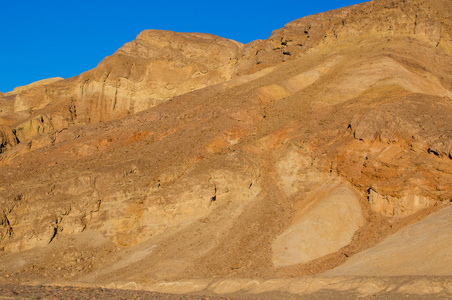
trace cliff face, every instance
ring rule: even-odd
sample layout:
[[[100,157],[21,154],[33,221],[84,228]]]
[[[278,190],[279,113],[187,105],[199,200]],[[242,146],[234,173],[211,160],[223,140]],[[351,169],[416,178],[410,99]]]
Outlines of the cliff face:
[[[294,59],[311,52],[315,52],[326,46],[327,52],[331,53],[346,48],[356,48],[364,41],[377,40],[386,38],[390,40],[399,37],[410,38],[421,41],[433,47],[438,47],[450,54],[452,37],[450,15],[450,2],[442,0],[438,1],[399,1],[375,0],[368,2],[336,10],[305,17],[289,23],[281,29],[275,30],[267,40],[253,42],[245,46],[243,51],[246,55],[243,62],[238,68],[239,72],[245,73],[254,72],[275,64]]]
[[[96,68],[73,78],[65,80],[49,79],[18,88],[0,98],[0,103],[5,102],[5,108],[0,113],[0,121],[16,129],[19,140],[23,141],[35,135],[44,132],[39,127],[46,132],[50,130],[60,130],[74,124],[87,124],[119,119],[152,107],[176,96],[230,79],[240,51],[242,47],[240,43],[207,34],[182,33],[148,30],[141,33],[136,40],[126,44],[113,55],[104,59]],[[41,119],[45,120],[39,124]]]
[[[0,257],[3,272],[21,280],[40,276],[97,282],[130,281],[142,282],[212,276],[286,277],[320,273],[341,265],[355,255],[372,247],[397,231],[446,206],[452,197],[452,54],[450,4],[446,1],[374,1],[297,20],[274,32],[269,39],[244,45],[209,35],[146,31],[100,63],[97,68],[70,79],[39,82],[3,95],[0,134],[0,202],[1,208]],[[452,265],[420,249],[406,254],[431,262],[431,275],[441,266],[441,274],[452,275]],[[451,240],[442,238],[432,241],[432,248],[445,249]],[[419,275],[411,268],[406,268],[410,275]]]

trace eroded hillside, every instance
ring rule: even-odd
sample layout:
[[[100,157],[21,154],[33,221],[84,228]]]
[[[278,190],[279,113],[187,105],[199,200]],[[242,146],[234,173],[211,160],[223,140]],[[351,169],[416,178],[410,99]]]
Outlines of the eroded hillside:
[[[62,279],[101,283],[132,281],[146,284],[163,280],[215,277],[283,278],[328,272],[343,275],[355,272],[367,250],[376,257],[391,247],[391,237],[414,224],[427,229],[435,218],[423,218],[439,210],[443,215],[452,198],[452,52],[450,6],[449,1],[387,1],[379,0],[296,20],[275,31],[269,39],[244,45],[209,35],[145,31],[92,70],[70,79],[54,79],[17,89],[0,97],[0,146],[1,270],[11,280]],[[452,274],[451,260],[424,250],[421,242],[418,251],[407,251],[400,275]],[[448,233],[433,238],[429,230],[419,230],[419,236],[429,235],[429,246],[442,253],[451,246]],[[426,262],[423,268],[410,268],[410,256]],[[364,269],[359,275],[374,275],[375,268]],[[442,229],[452,222],[445,217]],[[406,234],[397,239],[402,246]]]

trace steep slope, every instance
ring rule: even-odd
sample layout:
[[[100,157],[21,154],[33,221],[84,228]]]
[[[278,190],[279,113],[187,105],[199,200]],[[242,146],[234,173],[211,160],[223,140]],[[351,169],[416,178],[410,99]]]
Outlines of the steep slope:
[[[439,212],[430,216],[419,222],[403,229],[386,239],[376,247],[369,249],[358,254],[341,266],[326,273],[329,275],[339,275],[343,274],[350,275],[381,276],[396,276],[401,274],[406,275],[451,275],[452,258],[450,254],[450,242],[452,217],[452,209],[449,207]]]
[[[446,0],[412,1],[398,1],[378,0],[319,14],[296,20],[277,30],[266,40],[253,42],[244,46],[239,43],[205,34],[181,33],[149,30],[142,33],[133,41],[125,45],[114,54],[103,61],[94,69],[74,78],[66,80],[45,80],[0,96],[0,102],[3,108],[0,112],[0,123],[10,126],[17,131],[17,138],[23,141],[37,134],[54,130],[60,130],[74,124],[81,124],[118,119],[154,106],[175,96],[200,88],[228,80],[237,75],[250,74],[318,50],[324,45],[329,53],[346,48],[353,48],[363,40],[394,39],[400,37],[409,37],[452,54],[451,39],[450,3]],[[440,82],[450,89],[450,78],[434,73]]]
[[[84,124],[119,119],[131,114],[150,108],[177,95],[230,79],[242,45],[237,42],[206,34],[169,32],[165,31],[148,30],[141,33],[136,40],[126,44],[111,56],[106,58],[94,69],[68,80],[46,80],[23,87],[17,88],[13,91],[5,94],[0,99],[3,108],[0,114],[0,124],[6,124],[16,130],[18,139],[24,141],[37,134],[65,128],[74,124]]]
[[[435,1],[431,0],[397,1],[376,0],[302,18],[289,23],[281,29],[275,30],[267,40],[253,42],[245,46],[243,52],[245,56],[242,63],[238,67],[238,73],[248,73],[263,69],[269,66],[297,58],[313,51],[318,51],[319,46],[327,44],[330,53],[346,48],[356,48],[364,41],[387,39],[389,40],[399,37],[409,37],[423,42],[433,47],[438,47],[451,54],[451,43],[452,37],[450,16],[451,6],[450,1],[444,0]]]
[[[4,251],[0,253],[1,269],[12,280],[24,281],[38,278],[76,280],[100,283],[131,281],[147,284],[157,281],[209,277],[289,277],[321,273],[344,264],[359,259],[362,251],[384,251],[393,245],[386,237],[434,212],[450,206],[452,177],[452,62],[450,32],[450,10],[437,10],[441,2],[417,1],[375,1],[297,20],[274,32],[269,39],[243,46],[213,36],[212,61],[201,59],[202,52],[180,56],[186,49],[203,49],[199,44],[204,35],[147,32],[94,69],[75,78],[28,89],[31,93],[38,89],[77,90],[83,80],[83,93],[69,106],[66,98],[58,96],[31,113],[52,112],[52,126],[44,130],[47,118],[40,114],[37,128],[30,117],[24,118],[42,134],[20,138],[25,126],[3,125],[0,162],[0,204],[2,208],[0,244]],[[101,106],[125,107],[151,96],[158,88],[146,89],[155,76],[161,76],[156,82],[177,86],[178,92],[161,88],[161,93],[170,100],[147,104],[125,117]],[[154,49],[155,36],[147,40],[146,34],[180,38],[183,45],[192,36],[196,45],[176,51],[162,39]],[[116,105],[107,91],[117,79],[130,81],[123,98],[117,97]],[[72,119],[58,130],[53,121],[65,109],[72,112]],[[436,261],[415,275],[437,274],[452,275],[440,271],[441,260]],[[4,96],[3,101],[20,98],[26,90]],[[205,75],[195,75],[202,64],[207,66]],[[104,85],[90,78],[105,78]],[[160,62],[167,49],[169,59]],[[272,49],[277,42],[283,49]],[[104,93],[94,92],[104,86]],[[120,68],[127,61],[130,67]]]

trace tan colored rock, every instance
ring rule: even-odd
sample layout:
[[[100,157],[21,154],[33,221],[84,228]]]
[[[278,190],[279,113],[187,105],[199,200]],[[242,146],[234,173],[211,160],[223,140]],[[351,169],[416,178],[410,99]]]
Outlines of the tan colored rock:
[[[51,131],[54,129],[53,125],[49,117],[40,115],[21,124],[17,125],[15,129],[16,131],[16,136],[19,141],[24,141],[28,139],[37,135]]]
[[[149,290],[158,292],[163,293],[182,294],[186,294],[201,291],[207,288],[207,287],[211,282],[211,280],[185,280],[187,281],[170,282],[166,282],[158,283],[148,287]]]
[[[224,279],[224,280],[215,284],[211,287],[213,291],[217,294],[226,294],[237,293],[242,291],[251,289],[259,285],[259,281],[250,279],[243,279],[239,280],[235,279]]]
[[[296,217],[292,223],[272,244],[273,254],[273,263],[278,267],[306,263],[315,259],[337,251],[350,243],[354,234],[363,223],[363,219],[358,194],[347,186],[332,184],[330,186],[326,185],[320,186],[317,192],[309,198],[302,201],[303,205],[301,210],[296,212]]]
[[[44,86],[64,79],[60,77],[56,77],[54,78],[50,78],[37,81],[32,83],[25,86],[16,87],[13,91],[6,93],[8,95],[17,94],[22,93],[33,88]],[[33,107],[27,106],[28,107],[24,109],[29,109]]]
[[[17,144],[17,137],[14,132],[9,126],[5,125],[0,125],[0,153],[4,151],[4,150],[13,146]]]
[[[375,190],[370,189],[369,194],[369,202],[372,209],[377,212],[389,217],[405,217],[417,212],[430,206],[432,200],[426,197],[421,196],[417,195],[407,195],[401,198],[394,197],[388,196],[383,196],[374,191]]]
[[[238,68],[239,72],[249,73],[286,61],[295,59],[308,53],[322,51],[326,45],[328,51],[338,51],[356,44],[356,40],[367,39],[395,39],[402,36],[420,40],[434,47],[438,46],[450,54],[452,49],[451,45],[452,35],[450,19],[450,11],[443,7],[450,7],[448,0],[407,2],[383,0],[384,1],[372,1],[298,19],[287,24],[282,28],[274,31],[267,40],[253,42],[245,46],[244,50],[245,56]]]
[[[14,104],[13,111],[1,112],[0,116],[7,113],[17,113],[25,111],[40,111],[41,115],[47,115],[52,119],[62,118],[66,121],[54,126],[59,130],[73,123],[90,123],[121,118],[155,106],[176,96],[230,79],[242,45],[237,42],[206,34],[190,33],[181,33],[153,30],[148,30],[141,33],[136,40],[126,44],[113,55],[105,59],[95,68],[76,77],[65,80],[58,78],[43,80],[15,90],[3,96]],[[49,103],[55,100],[59,103]]]
[[[295,145],[291,144],[289,146],[275,153],[274,155],[277,160],[275,164],[275,168],[279,178],[279,184],[288,196],[293,196],[307,188],[304,183],[315,184],[318,182],[318,177],[321,177],[321,175],[312,171],[311,169],[312,161],[308,149],[298,148]]]
[[[230,79],[232,75],[232,69],[242,44],[207,34],[185,33],[180,33],[152,30],[142,32],[134,41],[125,45],[113,55],[102,61],[96,69],[81,75],[77,94],[79,110],[78,118],[91,122],[102,121],[122,117],[130,113],[135,113],[154,106],[175,96]],[[85,116],[85,110],[90,111]],[[122,65],[120,69],[115,66]]]
[[[452,275],[452,270],[451,266],[452,258],[449,250],[451,231],[451,223],[452,207],[447,207],[419,222],[409,226],[390,236],[376,246],[360,253],[354,256],[341,266],[325,273],[325,275],[338,275],[385,276],[408,275]],[[426,291],[430,293],[433,291]]]

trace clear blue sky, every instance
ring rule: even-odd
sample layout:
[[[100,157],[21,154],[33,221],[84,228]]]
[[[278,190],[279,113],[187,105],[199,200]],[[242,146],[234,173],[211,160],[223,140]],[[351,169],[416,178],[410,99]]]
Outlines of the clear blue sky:
[[[105,57],[112,54],[125,43],[131,41],[144,29],[160,29],[184,32],[198,32],[209,33],[247,43],[253,40],[268,38],[272,31],[282,27],[290,21],[308,15],[366,1],[360,0],[294,1],[290,0],[270,1],[265,0],[257,1],[238,0],[224,1],[179,1],[163,0],[157,1],[131,0],[125,1],[109,0],[0,0],[0,92],[9,92],[15,87],[25,85],[38,80],[53,77],[71,77],[93,68]]]

